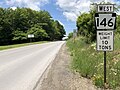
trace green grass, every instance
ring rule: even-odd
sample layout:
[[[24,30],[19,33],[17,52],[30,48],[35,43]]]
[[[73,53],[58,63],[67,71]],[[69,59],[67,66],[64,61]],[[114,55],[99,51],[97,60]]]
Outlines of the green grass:
[[[104,87],[104,79],[102,78],[104,78],[103,74],[104,76],[103,63],[103,52],[100,52],[96,51],[96,43],[88,44],[87,45],[84,41],[84,38],[80,37],[76,39],[74,43],[72,39],[70,40],[68,40],[67,45],[68,46],[71,53],[71,55],[73,58],[72,63],[71,65],[73,70],[75,70],[75,71],[80,73],[80,75],[82,75],[84,77],[91,79],[96,86],[102,88]],[[114,51],[112,52],[107,52],[107,84],[108,88],[110,88],[114,89],[118,87],[120,87],[120,35],[116,35],[114,41],[115,39],[114,47]]]
[[[36,44],[46,43],[48,41],[39,41],[41,42],[36,42],[28,43],[18,44],[10,45],[0,46],[0,50],[2,50],[14,48],[26,46]]]

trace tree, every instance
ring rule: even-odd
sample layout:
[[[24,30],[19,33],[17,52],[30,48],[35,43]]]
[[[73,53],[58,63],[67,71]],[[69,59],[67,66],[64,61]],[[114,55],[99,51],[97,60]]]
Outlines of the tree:
[[[84,13],[80,15],[77,19],[77,20],[76,24],[77,22],[78,33],[86,38],[86,42],[88,43],[92,42],[96,40],[96,33],[94,21],[94,16],[96,12],[96,6],[92,7],[91,7],[90,11],[88,13]],[[120,17],[118,14],[117,19],[117,32],[115,33],[120,33],[120,25],[119,27],[120,21]],[[116,13],[118,11],[119,7],[117,4],[114,9],[115,9]],[[102,4],[112,4],[109,2],[105,3],[104,1],[99,3]]]
[[[96,32],[94,22],[94,17],[95,11],[92,11],[92,10],[88,13],[84,13],[79,16],[77,20],[77,23],[78,33],[83,36],[86,37],[86,42],[89,43],[95,40],[96,40]]]
[[[73,37],[73,32],[69,33],[68,37],[69,39]]]
[[[0,20],[0,45],[3,44],[10,44],[12,41],[12,29],[13,31],[12,26],[12,17],[11,19],[13,10],[11,9],[4,9],[0,8],[1,17]]]
[[[13,34],[14,36],[12,40],[17,43],[21,43],[27,40],[27,34],[22,31],[18,30],[14,31]]]
[[[62,39],[66,33],[64,27],[58,22],[60,21],[55,20],[54,22],[53,20],[53,24],[52,22],[54,33],[53,32],[54,36],[53,34],[54,37],[53,38],[57,40],[62,40]]]
[[[118,15],[117,18],[117,30],[116,31],[118,32],[115,32],[120,34],[120,15]]]
[[[48,40],[61,40],[63,36],[64,38],[65,31],[64,27],[57,21],[53,20],[49,12],[40,10],[40,11],[31,10],[30,8],[18,8],[14,10],[13,10],[10,8],[5,8],[7,9],[0,8],[0,45],[7,44],[18,43],[27,42],[27,34],[33,33],[34,35],[35,33],[35,41]]]
[[[48,35],[45,30],[43,30],[40,26],[36,25],[33,27],[29,29],[31,30],[28,30],[27,34],[34,34],[35,37],[34,37],[36,41],[42,40],[46,40],[47,37],[48,39]]]

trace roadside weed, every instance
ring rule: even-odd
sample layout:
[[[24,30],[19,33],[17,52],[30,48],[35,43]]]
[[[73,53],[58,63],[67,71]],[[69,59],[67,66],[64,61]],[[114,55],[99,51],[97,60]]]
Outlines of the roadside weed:
[[[72,69],[76,71],[77,72],[79,72],[81,76],[91,79],[96,86],[102,88],[104,87],[104,72],[103,68],[104,68],[103,52],[100,52],[96,51],[96,43],[88,44],[85,43],[84,38],[80,37],[79,38],[78,37],[74,43],[72,39],[71,39],[67,41],[67,46],[68,46],[71,53],[72,59],[73,57],[72,64]],[[107,52],[107,80],[108,88],[113,89],[120,87],[120,35],[116,35],[115,40],[114,47],[114,51],[110,52]]]

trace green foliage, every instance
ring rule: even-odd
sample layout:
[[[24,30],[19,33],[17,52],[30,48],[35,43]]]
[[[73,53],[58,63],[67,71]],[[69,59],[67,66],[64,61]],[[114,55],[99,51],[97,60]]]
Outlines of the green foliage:
[[[96,49],[96,45],[95,43],[89,44],[86,43],[84,39],[86,38],[84,37],[79,37],[79,39],[78,37],[74,43],[72,39],[68,40],[67,45],[68,46],[71,53],[72,59],[73,57],[72,64],[72,68],[77,72],[78,72],[84,77],[91,79],[96,86],[102,88],[104,87],[104,67],[103,52],[97,52]],[[112,88],[113,89],[118,90],[120,89],[115,89],[119,87],[120,87],[120,57],[120,35],[116,33],[114,41],[115,40],[114,46],[115,48],[113,52],[107,52],[107,84],[108,88]]]
[[[31,45],[36,44],[47,43],[47,41],[41,41],[39,42],[26,43],[18,44],[8,45],[0,46],[0,50],[4,50],[8,49],[21,47]]]
[[[71,38],[68,42],[67,45],[68,45],[71,52],[73,56],[73,60],[72,64],[73,68],[74,69],[78,72],[80,72],[80,74],[84,77],[91,78],[94,74],[95,71],[92,71],[97,69],[93,66],[96,66],[96,64],[98,60],[97,59],[96,61],[97,57],[92,57],[97,53],[94,53],[95,49],[94,51],[93,45],[92,47],[87,44],[84,42],[84,38],[79,38],[81,39],[77,39],[74,44],[72,40],[71,42]]]
[[[0,45],[6,44],[19,43],[26,42],[28,41],[27,34],[31,33],[36,35],[34,41],[43,40],[60,40],[64,37],[65,33],[65,30],[63,26],[57,21],[52,19],[51,15],[46,11],[38,11],[32,10],[28,8],[18,8],[14,10],[13,10],[9,8],[6,9],[0,8]]]
[[[28,39],[27,38],[26,32],[25,34],[23,31],[21,31],[17,30],[13,32],[13,34],[14,36],[12,40],[15,41],[20,41]]]
[[[73,39],[68,40],[67,44],[71,53],[72,58],[73,56],[72,67],[73,69],[78,72],[84,77],[92,79],[95,85],[102,88],[104,87],[104,78],[103,78],[104,73],[103,66],[104,68],[103,52],[96,52],[96,44],[94,43],[96,39],[96,33],[94,21],[94,16],[96,12],[95,7],[93,9],[91,6],[91,10],[87,13],[83,13],[78,17],[76,22],[77,24],[78,33],[80,37],[74,40],[77,40],[75,41],[71,40]],[[114,40],[115,40],[114,46],[115,48],[114,52],[108,52],[107,55],[107,81],[106,86],[111,89],[120,90],[116,88],[120,88],[120,53],[120,19],[120,15],[117,15],[117,29],[115,33],[115,35],[116,35]],[[117,6],[115,6],[115,12],[117,12],[119,7]],[[105,4],[105,2],[104,1],[100,3],[103,4]],[[106,4],[110,4],[109,2]],[[71,36],[71,35],[72,34],[68,35]]]
[[[48,35],[45,30],[43,30],[40,26],[36,25],[33,27],[29,29],[31,30],[28,30],[28,34],[34,34],[35,38],[38,42],[40,40],[44,40],[49,37],[48,36]]]
[[[68,37],[69,39],[73,37],[73,32],[69,33]]]
[[[88,13],[84,13],[79,16],[77,20],[77,23],[78,33],[82,36],[86,37],[86,43],[92,43],[90,42],[95,41],[96,37],[96,32],[94,22],[94,17],[95,11],[92,11],[92,10]]]
[[[120,34],[120,15],[118,15],[117,18],[117,30],[116,31],[118,32],[115,32]]]
[[[57,21],[54,21],[52,25],[53,25],[54,34],[53,38],[57,40],[58,38],[58,40],[62,40],[62,39],[66,33],[64,29],[63,30],[63,26]]]
[[[96,36],[95,23],[94,16],[96,12],[96,7],[94,6],[95,7],[91,7],[90,11],[87,13],[83,13],[77,18],[77,22],[78,34],[85,37],[85,39],[86,43],[90,43],[96,40]],[[117,32],[115,33],[120,33],[120,15],[117,15]],[[120,6],[119,5],[115,5],[115,9],[114,7],[116,13],[117,11],[118,13]],[[104,1],[99,4],[112,4],[109,2],[105,3]]]

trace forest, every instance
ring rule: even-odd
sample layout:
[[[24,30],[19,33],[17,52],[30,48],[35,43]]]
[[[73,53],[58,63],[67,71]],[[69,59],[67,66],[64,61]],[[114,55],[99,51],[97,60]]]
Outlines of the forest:
[[[18,8],[14,10],[10,8],[0,8],[0,45],[6,45],[20,43],[24,43],[29,42],[28,34],[34,34],[33,42],[34,41],[47,41],[62,40],[62,39],[66,33],[64,28],[63,25],[61,25],[59,21],[53,19],[49,12],[44,10],[36,11],[29,8]]]

